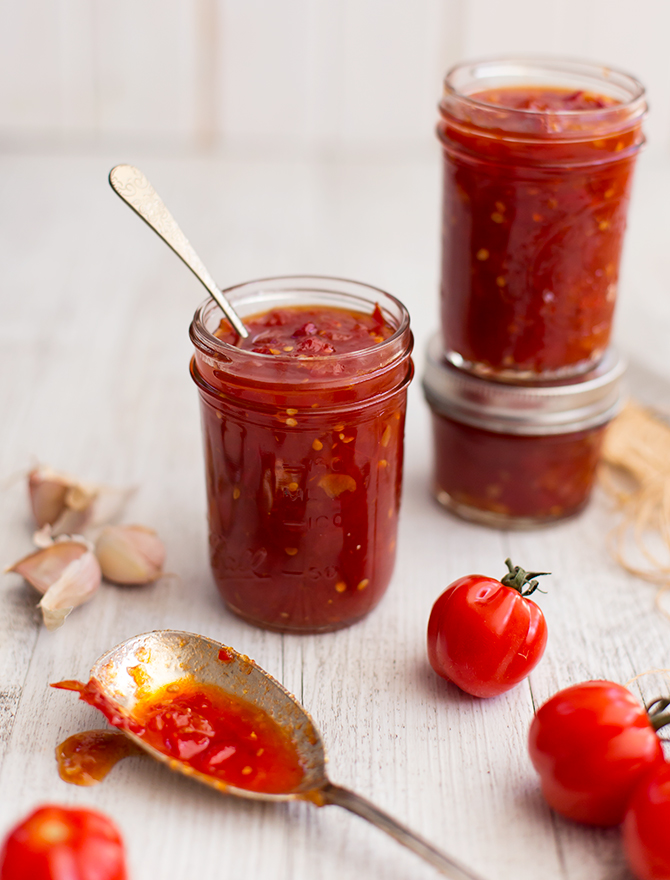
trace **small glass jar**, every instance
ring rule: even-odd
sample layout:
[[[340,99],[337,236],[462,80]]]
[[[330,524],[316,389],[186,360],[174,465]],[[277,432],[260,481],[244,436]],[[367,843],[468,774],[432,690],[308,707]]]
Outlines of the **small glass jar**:
[[[617,290],[620,260],[635,160],[644,141],[641,126],[646,109],[643,86],[631,76],[609,68],[566,60],[509,58],[459,64],[446,75],[437,131],[444,153],[442,244],[441,323],[447,359],[462,369],[502,381],[540,381],[587,373],[602,357],[608,345]]]
[[[431,408],[434,445],[434,495],[441,505],[466,519],[498,528],[531,528],[574,516],[586,506],[592,490],[605,428],[621,407],[620,380],[626,366],[611,347],[597,368],[586,376],[566,382],[526,385],[491,382],[456,369],[444,357],[441,337],[436,336],[430,341],[423,385],[425,396]]]
[[[406,391],[413,374],[409,317],[403,305],[390,295],[360,283],[321,277],[284,277],[251,282],[224,291],[243,319],[286,307],[323,306],[371,315],[378,305],[392,336],[355,352],[300,358],[242,350],[215,336],[223,315],[215,304],[207,300],[196,312],[190,331],[195,350],[190,370],[200,392],[205,449],[211,567],[218,588],[229,609],[249,622],[265,628],[289,632],[331,631],[354,623],[376,606],[385,592],[393,571],[401,489]]]

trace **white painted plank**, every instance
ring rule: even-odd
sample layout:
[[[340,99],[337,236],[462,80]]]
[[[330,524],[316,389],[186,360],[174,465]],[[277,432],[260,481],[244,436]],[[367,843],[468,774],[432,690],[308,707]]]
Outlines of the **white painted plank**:
[[[118,136],[131,134],[137,139],[166,138],[173,145],[193,134],[196,128],[195,101],[197,47],[195,41],[198,35],[194,4],[183,0],[149,0],[140,4],[127,0],[120,0],[111,5],[101,0],[96,0],[94,42],[95,46],[98,101],[97,108],[97,126],[99,131]]]
[[[58,5],[48,0],[32,0],[31,5],[3,0],[0,10],[3,25],[0,29],[0,122],[4,131],[8,134],[27,131],[42,137],[46,131],[54,131],[58,124],[59,95],[57,42],[55,38],[59,28]]]
[[[320,151],[335,155],[362,152],[375,156],[424,155],[432,143],[436,104],[444,71],[459,59],[489,54],[546,53],[592,58],[630,70],[648,86],[652,112],[647,125],[651,152],[666,155],[670,149],[670,82],[666,72],[664,36],[670,24],[670,8],[664,0],[647,0],[637,6],[633,18],[626,0],[569,0],[541,4],[518,0],[502,4],[494,0],[358,0],[354,2],[291,0],[278,5],[267,0],[172,0],[141,3],[74,0],[4,0],[0,47],[0,133],[7,142],[36,146],[68,144],[151,144],[174,150],[185,145],[208,149],[224,146],[238,150]]]

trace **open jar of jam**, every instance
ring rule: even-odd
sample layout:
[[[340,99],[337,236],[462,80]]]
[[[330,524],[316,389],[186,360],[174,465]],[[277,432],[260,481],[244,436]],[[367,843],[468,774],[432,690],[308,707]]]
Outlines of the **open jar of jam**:
[[[620,408],[622,400],[620,382],[625,363],[611,347],[595,370],[575,380],[530,385],[492,382],[457,369],[444,357],[441,337],[437,335],[430,341],[423,385],[425,396],[431,408],[434,445],[434,495],[440,504],[465,519],[500,528],[530,528],[570,517],[581,511],[588,502],[594,482],[605,428]]]
[[[200,391],[205,451],[211,566],[218,589],[230,610],[260,627],[289,632],[317,632],[337,629],[359,620],[379,603],[393,572],[401,489],[406,391],[413,374],[409,317],[404,305],[387,293],[356,282],[320,277],[284,277],[247,283],[224,291],[250,331],[249,338],[239,341],[215,304],[208,300],[196,312],[190,331],[195,350],[190,372]]]
[[[634,164],[644,138],[640,127],[646,110],[643,86],[631,76],[608,68],[566,60],[494,59],[457,65],[446,75],[437,131],[443,147],[443,189],[441,321],[446,357],[459,368],[500,381],[539,381],[589,372],[604,354],[609,342]]]

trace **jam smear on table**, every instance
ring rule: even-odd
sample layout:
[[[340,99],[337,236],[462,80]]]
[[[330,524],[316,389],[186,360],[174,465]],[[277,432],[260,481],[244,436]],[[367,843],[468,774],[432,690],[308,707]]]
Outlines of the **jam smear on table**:
[[[444,181],[442,239],[442,328],[447,356],[455,363],[482,375],[504,378],[519,375],[542,378],[582,373],[599,361],[609,342],[632,177],[637,152],[643,141],[640,115],[628,120],[622,105],[606,95],[537,86],[490,89],[471,94],[458,105],[458,99],[444,99],[437,131],[444,148]]]
[[[396,331],[384,318],[378,305],[370,314],[324,306],[288,306],[244,319],[251,335],[240,341],[224,319],[216,336],[246,352],[262,354],[243,370],[221,367],[197,352],[190,368],[201,392],[205,445],[211,566],[221,597],[234,612],[254,624],[282,631],[325,631],[347,625],[367,614],[381,599],[393,572],[401,484],[406,388],[413,371],[408,351],[388,366],[380,345]]]
[[[129,717],[120,712],[104,694],[100,683],[93,678],[86,684],[75,681],[60,682],[52,686],[79,692],[81,699],[102,711],[112,725],[131,732],[158,751],[226,784],[247,790],[266,793],[286,793],[296,790],[305,775],[296,747],[290,736],[262,709],[214,685],[205,685],[186,678],[171,683],[139,700]]]
[[[146,754],[124,734],[119,731],[97,729],[74,734],[59,745],[56,749],[56,756],[59,774],[63,781],[82,786],[92,786],[102,781],[119,761],[129,757],[142,756]]]

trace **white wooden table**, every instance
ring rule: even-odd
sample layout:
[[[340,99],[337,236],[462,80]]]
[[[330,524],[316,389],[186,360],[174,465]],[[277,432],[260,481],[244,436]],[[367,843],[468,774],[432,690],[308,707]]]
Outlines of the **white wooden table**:
[[[594,831],[566,822],[546,809],[526,753],[526,736],[534,708],[563,686],[598,676],[625,682],[642,671],[670,666],[670,624],[653,609],[654,588],[624,573],[607,555],[606,535],[615,520],[602,494],[578,520],[533,533],[499,532],[459,522],[431,502],[428,415],[417,380],[411,388],[403,506],[396,573],[382,605],[358,626],[328,635],[299,637],[260,632],[225,611],[209,575],[197,392],[188,375],[190,317],[204,294],[188,272],[108,188],[105,174],[118,161],[132,161],[144,169],[222,284],[293,272],[348,276],[386,288],[404,301],[412,313],[420,378],[426,338],[437,322],[439,166],[437,153],[423,163],[317,162],[104,155],[1,156],[0,478],[0,561],[9,564],[30,550],[31,525],[22,474],[35,458],[88,479],[140,487],[124,519],[155,527],[167,544],[170,578],[145,588],[103,587],[93,602],[76,610],[56,634],[43,630],[35,606],[38,595],[15,575],[5,575],[0,593],[0,834],[42,801],[95,806],[112,816],[123,830],[133,879],[182,880],[187,877],[294,880],[434,878],[436,873],[367,824],[335,808],[317,810],[305,804],[272,806],[227,799],[144,759],[126,760],[97,788],[70,787],[58,778],[53,748],[71,733],[102,724],[99,715],[69,694],[48,689],[49,682],[68,677],[84,678],[101,652],[135,633],[166,626],[200,632],[243,650],[282,681],[310,710],[328,747],[332,780],[355,789],[491,880],[627,879],[617,831]],[[431,673],[425,654],[425,630],[432,601],[454,578],[473,571],[502,576],[506,555],[525,567],[553,571],[540,600],[551,630],[546,656],[528,681],[500,698],[482,701],[466,696]],[[670,323],[670,167],[644,163],[636,185],[619,307],[618,340],[635,361],[661,378],[639,390],[659,403],[668,390]],[[664,690],[658,675],[635,684],[646,699]]]

